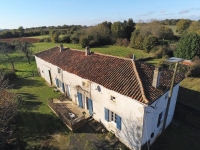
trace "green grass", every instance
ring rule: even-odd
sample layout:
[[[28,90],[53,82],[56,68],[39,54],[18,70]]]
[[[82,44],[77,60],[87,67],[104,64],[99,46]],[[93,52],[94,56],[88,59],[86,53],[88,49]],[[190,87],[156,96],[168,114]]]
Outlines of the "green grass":
[[[125,47],[109,45],[104,46],[91,48],[89,49],[93,52],[95,52],[105,54],[116,56],[123,57],[127,57],[128,54],[134,54],[136,58],[145,57],[151,56],[151,54],[146,53],[143,51],[135,49]],[[32,50],[34,51],[32,52],[39,52],[46,49],[59,45],[60,44],[52,43],[34,43],[34,47],[35,46]],[[85,49],[80,46],[81,45],[75,44],[64,44],[64,47],[68,47],[72,49],[76,49],[83,50]]]
[[[162,58],[159,58],[157,59],[152,59],[145,61],[146,63],[156,66],[157,65],[164,60],[166,59]]]

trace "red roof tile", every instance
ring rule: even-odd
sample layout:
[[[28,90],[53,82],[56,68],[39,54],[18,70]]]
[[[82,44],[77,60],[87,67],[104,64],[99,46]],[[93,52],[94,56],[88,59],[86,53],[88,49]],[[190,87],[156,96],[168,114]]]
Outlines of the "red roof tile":
[[[60,53],[59,47],[55,47],[38,53],[37,52],[36,56],[54,65],[58,66],[64,70],[68,72],[72,73],[96,83],[97,83],[109,89],[117,92],[123,95],[130,97],[139,101],[147,104],[155,100],[164,94],[169,87],[171,80],[171,76],[174,72],[167,71],[163,71],[161,75],[161,86],[158,90],[151,85],[153,78],[153,73],[154,67],[144,63],[140,62],[136,62],[130,59],[122,58],[111,56],[101,54],[93,53],[87,56],[86,57],[84,51],[66,49]],[[184,77],[180,76],[176,79],[176,83],[179,83]]]

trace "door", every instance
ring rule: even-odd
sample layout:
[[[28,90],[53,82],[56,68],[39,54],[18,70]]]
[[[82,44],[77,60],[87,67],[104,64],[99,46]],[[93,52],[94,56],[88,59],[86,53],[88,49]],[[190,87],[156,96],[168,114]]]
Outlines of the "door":
[[[92,117],[93,113],[93,104],[92,100],[88,98],[88,103],[89,113]]]
[[[69,85],[66,85],[66,89],[67,97],[70,98],[71,98],[71,94],[70,87]]]
[[[82,98],[82,94],[78,92],[77,93],[79,105],[79,107],[83,108]]]
[[[45,77],[45,79],[50,85],[52,83],[50,75],[51,75],[50,68],[44,65],[43,64],[43,69]]]

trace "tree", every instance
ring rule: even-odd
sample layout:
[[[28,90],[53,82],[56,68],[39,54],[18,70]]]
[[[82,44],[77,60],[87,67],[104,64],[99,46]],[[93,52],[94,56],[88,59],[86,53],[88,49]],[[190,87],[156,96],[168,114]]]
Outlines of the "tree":
[[[150,35],[147,37],[145,37],[143,47],[148,53],[155,47],[159,45],[158,37],[157,39],[155,36]]]
[[[124,29],[123,23],[118,21],[119,22],[114,22],[111,26],[111,28],[112,34],[115,39],[120,38],[125,38],[125,33],[126,35],[125,31],[125,27]]]
[[[13,59],[10,55],[11,49],[12,49],[10,45],[6,43],[2,44],[0,44],[0,52],[2,55],[7,57],[7,59],[10,63],[12,67],[12,71],[15,72],[15,68]],[[5,58],[4,57],[0,60],[3,60],[3,62]]]
[[[191,22],[191,20],[187,19],[181,19],[176,25],[176,31],[181,34],[186,33],[186,31],[189,27]]]
[[[132,34],[130,41],[130,47],[138,49],[143,49],[143,45],[144,37],[141,33],[140,35],[140,30],[135,30]]]
[[[125,37],[129,40],[130,40],[132,32],[135,30],[135,24],[133,20],[134,19],[129,18],[127,22],[125,19],[124,23]]]
[[[53,43],[55,43],[59,41],[59,36],[58,32],[54,31],[56,30],[51,30],[49,33],[50,38]]]
[[[177,49],[174,51],[174,55],[177,57],[180,57],[186,59],[190,59],[190,60],[194,58],[196,56],[200,56],[200,36],[198,34],[194,33],[188,33],[184,35],[183,35],[179,41],[177,45]]]
[[[21,26],[18,28],[19,36],[22,37],[24,33],[24,29],[23,26]]]
[[[27,60],[30,65],[30,58],[32,54],[31,47],[33,46],[32,43],[28,42],[23,39],[20,41],[19,40],[15,42],[15,46],[17,50],[18,49],[24,54],[27,59]]]
[[[188,29],[188,32],[195,32],[200,35],[200,22],[198,21],[192,21]]]
[[[89,46],[95,46],[106,45],[111,43],[111,32],[109,28],[110,27],[106,27],[108,26],[106,25],[102,23],[103,24],[100,24],[96,26],[90,27],[86,29],[83,30],[79,39],[79,43],[82,47]]]

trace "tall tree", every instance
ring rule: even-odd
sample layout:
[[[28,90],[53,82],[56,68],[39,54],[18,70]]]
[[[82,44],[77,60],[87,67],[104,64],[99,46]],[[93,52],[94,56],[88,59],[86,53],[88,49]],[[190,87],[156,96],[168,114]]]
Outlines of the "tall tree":
[[[129,41],[130,40],[132,32],[135,30],[135,24],[132,18],[129,18],[127,22],[125,19],[124,23],[125,37],[126,35],[125,39],[126,37]]]
[[[6,56],[7,59],[10,63],[12,67],[12,71],[15,72],[15,67],[13,58],[10,56],[10,54],[12,50],[12,49],[9,45],[5,43],[6,44],[1,44],[0,47],[0,52],[3,56]],[[2,57],[4,58],[0,59],[4,61],[5,57]]]
[[[112,34],[115,39],[120,38],[125,38],[126,32],[125,34],[125,29],[122,22],[118,21],[119,22],[114,22],[111,26],[111,28]]]
[[[200,58],[200,36],[198,34],[194,33],[188,33],[184,35],[183,35],[179,41],[177,45],[177,49],[174,51],[174,55],[177,57],[179,57],[187,59],[192,59],[196,56],[199,56]]]
[[[22,37],[24,33],[24,29],[23,26],[21,26],[18,28],[19,36]]]
[[[31,47],[33,46],[32,43],[28,42],[23,39],[21,40],[19,40],[15,42],[15,45],[16,49],[20,50],[25,56],[26,57],[29,64],[30,64],[30,58],[32,54]]]

